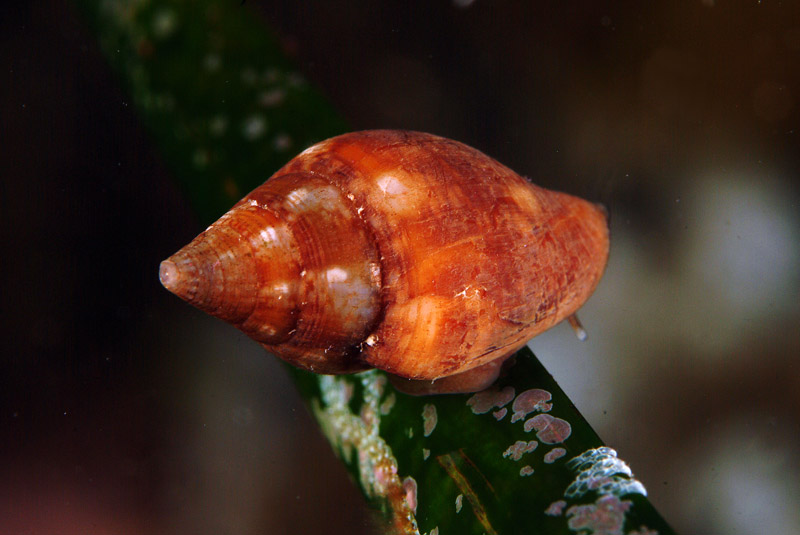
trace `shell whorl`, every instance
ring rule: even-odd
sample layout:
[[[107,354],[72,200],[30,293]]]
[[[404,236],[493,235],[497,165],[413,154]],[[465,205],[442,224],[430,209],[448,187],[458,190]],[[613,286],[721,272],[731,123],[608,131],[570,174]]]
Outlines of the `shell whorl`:
[[[609,239],[605,211],[596,205],[574,196],[539,188],[490,157],[459,142],[424,133],[382,130],[351,133],[313,145],[275,174],[302,172],[325,176],[352,199],[381,249],[383,317],[362,347],[361,358],[373,366],[406,378],[435,379],[466,371],[502,357],[524,345],[526,341],[573,314],[592,293],[604,270],[608,253]]]
[[[295,242],[287,224],[279,219],[275,213],[249,203],[239,204],[189,244],[160,264],[160,280],[166,288],[191,304],[210,314],[235,325],[248,335],[262,343],[279,343],[287,339],[295,327],[298,301],[299,259]]]
[[[320,373],[346,373],[368,368],[357,356],[359,346],[380,315],[380,266],[374,242],[350,202],[341,191],[323,178],[305,173],[294,173],[275,177],[253,191],[187,246],[162,263],[160,275],[165,287],[191,304],[234,325],[272,351],[293,364]]]
[[[609,242],[604,210],[579,198],[537,187],[493,159],[461,143],[428,134],[399,131],[367,131],[343,135],[318,144],[302,152],[191,243],[161,265],[161,280],[169,290],[208,312],[230,322],[292,364],[321,373],[347,373],[373,366],[410,379],[437,379],[486,365],[516,350],[528,340],[574,313],[592,293],[606,265]]]

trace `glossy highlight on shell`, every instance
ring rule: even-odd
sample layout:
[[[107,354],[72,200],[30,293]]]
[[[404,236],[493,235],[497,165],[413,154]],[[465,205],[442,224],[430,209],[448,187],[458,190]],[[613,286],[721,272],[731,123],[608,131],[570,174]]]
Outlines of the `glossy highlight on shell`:
[[[375,367],[404,378],[435,384],[418,392],[478,390],[498,374],[502,360],[538,334],[573,314],[592,293],[605,267],[609,247],[606,217],[602,208],[578,198],[537,187],[493,159],[461,143],[424,133],[380,130],[349,133],[312,146],[284,166],[184,248],[161,264],[160,275],[164,287],[193,305],[236,326],[274,354],[299,367],[323,374],[349,373]]]

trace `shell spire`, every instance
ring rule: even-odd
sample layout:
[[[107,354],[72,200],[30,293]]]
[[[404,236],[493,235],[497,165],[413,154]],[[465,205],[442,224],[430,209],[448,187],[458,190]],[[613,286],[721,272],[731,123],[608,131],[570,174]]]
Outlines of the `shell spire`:
[[[246,204],[238,206],[179,251],[161,263],[159,275],[164,287],[185,301],[210,314],[231,323],[261,343],[278,343],[286,339],[296,324],[297,286],[300,271],[297,259],[293,257],[292,251],[296,249],[290,231],[273,214],[254,205]]]
[[[352,204],[339,189],[318,177],[297,173],[275,177],[252,192],[188,245],[162,263],[160,269],[161,282],[170,291],[196,307],[233,325],[274,353],[296,366],[322,373],[348,373],[368,368],[360,358],[359,346],[380,314],[380,269],[376,247]]]

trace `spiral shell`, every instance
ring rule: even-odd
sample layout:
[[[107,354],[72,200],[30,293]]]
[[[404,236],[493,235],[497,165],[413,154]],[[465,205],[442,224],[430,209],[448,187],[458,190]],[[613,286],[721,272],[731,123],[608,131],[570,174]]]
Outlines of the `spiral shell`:
[[[191,304],[236,326],[276,355],[301,368],[324,374],[346,373],[377,367],[404,378],[431,381],[473,370],[489,370],[496,376],[499,362],[531,338],[573,314],[591,294],[605,269],[609,244],[605,211],[588,201],[537,187],[486,155],[461,143],[428,134],[403,131],[363,131],[339,136],[309,147],[238,203],[187,246],[161,264],[160,277],[165,287]]]

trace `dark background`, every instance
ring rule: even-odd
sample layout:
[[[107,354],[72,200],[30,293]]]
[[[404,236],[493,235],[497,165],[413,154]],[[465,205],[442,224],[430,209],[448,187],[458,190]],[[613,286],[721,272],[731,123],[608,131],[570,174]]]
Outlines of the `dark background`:
[[[382,2],[351,0],[344,2],[249,2],[244,6],[276,28],[287,51],[355,128],[393,127],[428,131],[470,143],[542,185],[604,202],[612,213],[612,253],[606,276],[581,315],[591,339],[580,345],[564,325],[534,340],[530,345],[604,439],[627,460],[664,516],[682,533],[796,533],[800,524],[800,305],[800,179],[800,4],[792,2],[506,2]],[[35,2],[0,9],[0,302],[3,314],[0,353],[0,522],[7,533],[371,533],[365,508],[276,362],[239,334],[180,303],[157,284],[157,265],[201,229],[86,29],[68,2]]]

